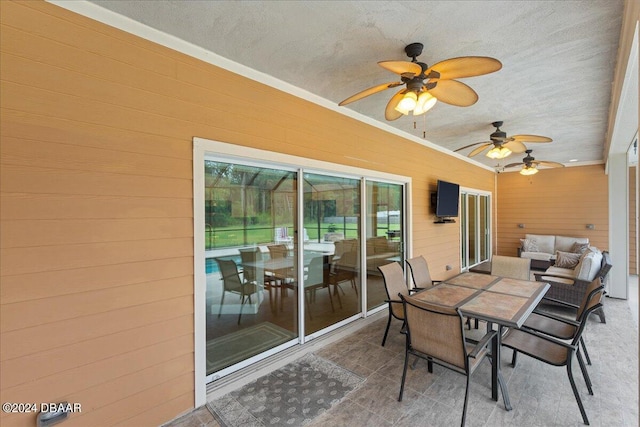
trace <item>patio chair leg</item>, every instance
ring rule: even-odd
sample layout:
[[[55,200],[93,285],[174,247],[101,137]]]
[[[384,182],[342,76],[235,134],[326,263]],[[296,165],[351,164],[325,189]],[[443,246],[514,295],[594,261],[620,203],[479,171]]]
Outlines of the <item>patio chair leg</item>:
[[[593,395],[592,384],[589,376],[583,359],[580,350],[577,351],[577,356],[579,364],[581,370],[586,384],[590,395]]]
[[[382,343],[381,345],[384,346],[387,338],[388,333],[390,326],[392,316],[391,312],[391,308],[389,308],[389,311],[388,320],[383,338]]]
[[[218,318],[220,318],[223,305],[224,302],[225,292],[223,289],[220,305],[218,316]]]
[[[512,361],[511,363],[514,368],[516,367],[517,359],[517,352],[514,348],[512,356]]]
[[[580,343],[582,346],[582,347],[586,361],[588,365],[592,365],[589,355],[587,351],[586,346],[584,342],[582,335],[580,338]]]
[[[408,355],[408,350],[405,350],[405,359],[402,378],[400,391],[399,394],[398,401],[402,401],[403,394],[406,376],[408,364],[408,359],[409,353]]]
[[[468,402],[470,380],[470,376],[467,372],[466,381],[466,386],[464,402],[463,407],[463,412],[462,416],[461,427],[464,427],[465,425]]]
[[[605,314],[603,308],[604,307],[601,307],[594,312],[599,316],[601,323],[606,323]]]
[[[572,357],[570,357],[567,364],[567,370],[572,389],[580,410],[583,420],[586,425],[590,425],[587,415],[582,402],[574,380],[572,373],[571,365],[571,361]]]

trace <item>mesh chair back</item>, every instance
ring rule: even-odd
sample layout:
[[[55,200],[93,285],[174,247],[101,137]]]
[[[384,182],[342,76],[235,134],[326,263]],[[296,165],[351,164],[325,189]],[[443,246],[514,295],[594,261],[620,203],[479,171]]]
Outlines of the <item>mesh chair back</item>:
[[[309,264],[306,277],[305,276],[304,286],[307,287],[320,285],[324,284],[324,261],[322,256],[318,256],[313,258],[312,258]]]
[[[228,259],[216,258],[223,280],[224,290],[232,292],[242,293],[242,287],[243,283],[239,275],[236,263],[232,260]]]
[[[410,344],[413,349],[467,371],[466,354],[464,342],[463,320],[457,309],[428,303],[409,296],[403,297],[405,304],[405,316]]]
[[[239,249],[243,266],[244,279],[249,282],[257,282],[258,279],[256,262],[262,261],[262,254],[259,248],[250,248],[248,249]]]
[[[591,313],[601,307],[602,307],[601,301],[604,294],[604,288],[602,285],[593,292],[592,292],[586,303],[582,314],[582,318],[579,325],[578,329],[572,341],[572,344],[577,346],[581,335],[583,331],[586,326],[588,317]]]
[[[377,267],[381,273],[382,273],[388,298],[388,300],[396,300],[399,302],[395,304],[390,304],[393,315],[400,319],[404,319],[404,311],[403,306],[399,299],[398,294],[405,296],[409,294],[406,284],[402,268],[398,262],[394,262],[389,264]]]
[[[491,274],[497,276],[523,280],[530,280],[530,264],[531,260],[527,258],[512,257],[496,255],[492,257],[491,266]]]
[[[423,288],[432,286],[433,284],[428,265],[426,260],[423,256],[419,256],[406,260],[412,275],[414,287]]]
[[[576,317],[576,321],[581,321],[588,304],[591,299],[592,299],[594,292],[603,286],[602,280],[597,276],[587,287],[584,295],[580,305],[578,309]]]
[[[286,258],[288,255],[288,249],[287,245],[283,244],[275,244],[277,245],[272,245],[268,246],[268,248],[270,255],[271,259],[279,259]]]

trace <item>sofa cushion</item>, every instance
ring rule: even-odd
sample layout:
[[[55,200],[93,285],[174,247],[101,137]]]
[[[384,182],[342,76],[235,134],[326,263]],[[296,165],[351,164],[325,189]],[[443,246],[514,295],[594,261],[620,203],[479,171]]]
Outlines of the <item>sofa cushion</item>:
[[[551,255],[555,254],[555,235],[544,235],[526,234],[525,239],[535,240],[538,248],[536,252],[540,252],[547,253]]]
[[[582,254],[560,251],[556,251],[556,257],[555,266],[561,268],[565,268],[574,269],[578,264]]]
[[[575,237],[561,236],[555,236],[555,248],[554,252],[557,251],[571,252],[574,243],[589,243],[588,238]]]
[[[589,243],[585,243],[575,242],[572,246],[570,252],[580,254],[586,253],[584,252],[587,251],[589,247]]]
[[[538,252],[521,252],[520,255],[521,258],[527,258],[531,259],[536,260],[548,261],[553,258],[551,254],[550,253]]]
[[[522,251],[525,252],[538,252],[538,248],[536,240],[532,239],[520,239]]]
[[[576,278],[582,280],[591,281],[595,278],[601,267],[602,261],[602,253],[596,248],[591,247],[581,258],[581,260],[578,265],[575,269],[576,273]]]
[[[548,274],[553,276],[557,276],[564,277],[570,279],[576,278],[575,277],[575,273],[576,273],[574,269],[561,268],[554,266],[550,266],[545,272],[545,274]],[[551,280],[553,279],[548,279]]]

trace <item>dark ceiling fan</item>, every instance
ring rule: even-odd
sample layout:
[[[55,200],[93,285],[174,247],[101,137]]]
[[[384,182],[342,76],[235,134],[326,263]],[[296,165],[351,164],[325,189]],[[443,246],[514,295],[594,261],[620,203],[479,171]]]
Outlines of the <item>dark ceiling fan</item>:
[[[537,166],[543,166],[552,168],[561,167],[565,167],[565,165],[561,163],[550,161],[537,161],[531,154],[533,150],[527,148],[526,152],[528,156],[524,157],[522,162],[513,163],[505,165],[504,168],[509,168],[518,166],[523,165],[523,167],[519,174],[526,175],[532,175],[538,172]]]
[[[424,114],[439,100],[448,104],[458,106],[469,106],[477,102],[478,96],[474,90],[465,84],[454,79],[483,75],[497,71],[502,68],[501,62],[494,58],[479,56],[467,56],[448,59],[437,63],[430,67],[415,58],[422,53],[423,43],[411,43],[405,47],[405,53],[413,60],[409,61],[380,61],[378,65],[400,76],[401,81],[386,83],[371,87],[355,94],[342,101],[338,105],[343,106],[387,89],[405,85],[405,87],[395,94],[388,103],[385,110],[385,118],[390,121],[395,120],[413,111],[414,115]]]
[[[532,143],[539,143],[552,142],[551,138],[535,135],[514,135],[508,138],[505,132],[499,129],[503,125],[503,121],[496,121],[491,124],[497,129],[490,136],[490,141],[485,141],[471,144],[454,150],[456,152],[481,144],[481,145],[470,152],[467,156],[472,157],[480,153],[493,145],[493,148],[487,152],[486,156],[495,159],[501,159],[506,157],[512,153],[524,153],[527,149],[523,142]]]

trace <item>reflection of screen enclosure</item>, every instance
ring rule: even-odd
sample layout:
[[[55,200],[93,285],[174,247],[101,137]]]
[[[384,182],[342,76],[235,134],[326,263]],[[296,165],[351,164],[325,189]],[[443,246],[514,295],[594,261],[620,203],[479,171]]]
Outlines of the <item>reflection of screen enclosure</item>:
[[[216,248],[272,242],[274,238],[274,229],[278,227],[287,227],[292,230],[295,210],[296,172],[286,171],[211,161],[205,161],[205,246],[208,250]]]

